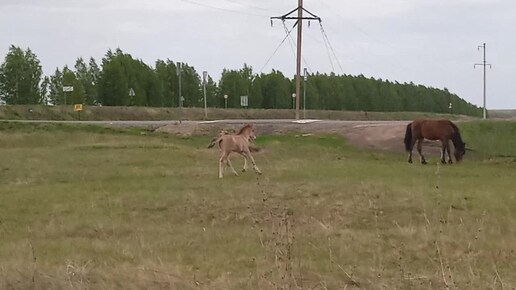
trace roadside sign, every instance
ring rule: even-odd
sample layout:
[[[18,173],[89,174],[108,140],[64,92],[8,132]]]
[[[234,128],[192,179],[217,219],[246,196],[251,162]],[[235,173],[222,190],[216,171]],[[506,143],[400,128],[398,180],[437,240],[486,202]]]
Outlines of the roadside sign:
[[[248,107],[248,96],[241,96],[241,106],[244,107]]]
[[[178,62],[176,64],[176,72],[177,76],[180,76],[181,75],[182,67],[181,69],[181,64],[182,63]]]
[[[81,104],[74,104],[74,111],[76,111],[78,115],[78,120],[82,119],[80,118],[80,114],[83,109],[83,105]]]
[[[74,88],[73,86],[63,86],[63,92],[73,92]]]
[[[135,95],[135,92],[133,88],[130,88],[129,92],[129,96],[132,97],[136,96]]]

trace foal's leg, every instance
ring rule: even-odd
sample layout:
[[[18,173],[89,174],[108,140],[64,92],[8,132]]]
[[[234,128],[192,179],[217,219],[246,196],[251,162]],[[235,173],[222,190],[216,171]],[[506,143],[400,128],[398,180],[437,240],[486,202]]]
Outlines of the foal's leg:
[[[241,154],[244,158],[244,165],[242,171],[242,172],[246,172],[247,170],[247,158],[245,154],[241,153]]]
[[[246,151],[244,151],[245,156],[246,156],[251,160],[253,167],[254,171],[259,174],[263,174],[262,173],[258,167],[257,166],[254,159],[250,153],[250,151],[248,150]]]
[[[219,178],[223,178],[223,168],[224,162],[227,157],[228,156],[224,153],[223,152],[219,160]]]
[[[418,140],[417,149],[420,156],[420,160],[421,164],[427,164],[427,163],[424,156],[423,157],[422,150],[422,143],[423,139],[421,138],[419,139]]]
[[[229,166],[232,171],[234,175],[238,176],[238,174],[232,165],[232,164],[229,158],[226,158],[226,161],[228,166],[228,168]]]

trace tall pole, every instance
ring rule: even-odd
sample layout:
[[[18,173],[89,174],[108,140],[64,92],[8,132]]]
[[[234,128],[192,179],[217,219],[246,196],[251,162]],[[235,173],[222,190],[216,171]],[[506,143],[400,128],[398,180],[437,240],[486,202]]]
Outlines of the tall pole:
[[[301,63],[302,57],[301,53],[302,41],[302,24],[303,20],[316,20],[321,21],[321,18],[315,15],[303,8],[303,0],[298,0],[298,7],[286,14],[278,17],[271,17],[271,24],[273,19],[290,20],[296,20],[297,30],[297,50],[296,73],[296,93],[295,101],[296,99],[295,110],[295,119],[299,119],[299,115],[301,90]],[[303,10],[309,14],[309,17],[303,17]],[[297,17],[289,16],[297,11]]]
[[[203,90],[204,98],[203,96],[204,102],[204,118],[206,121],[207,117],[207,106],[206,91],[206,87],[207,71],[203,71]]]
[[[180,124],[182,120],[182,106],[183,100],[182,100],[181,81],[181,73],[182,75],[181,68],[181,64],[182,63],[178,62],[176,64],[176,72],[178,77],[179,89],[178,101],[179,113],[179,120]]]
[[[483,50],[483,62],[480,64],[475,64],[474,67],[479,66],[483,66],[483,119],[485,119],[487,118],[486,109],[486,68],[488,65],[491,69],[492,66],[486,62],[486,43],[482,43],[484,44],[477,47],[479,51],[481,47]]]
[[[179,98],[178,96],[179,102],[179,108],[182,108],[182,100],[181,83],[181,76],[182,72],[181,63],[179,62],[177,62],[177,67],[176,65],[178,79],[179,83]]]
[[[307,75],[307,68],[304,68],[304,78],[303,95],[303,119],[306,119],[306,93]]]
[[[295,120],[299,119],[299,111],[300,105],[299,107],[300,101],[299,103],[301,92],[300,88],[301,84],[301,62],[302,34],[303,4],[303,0],[298,0],[298,9],[297,32],[297,55],[296,78],[296,97],[295,116]]]

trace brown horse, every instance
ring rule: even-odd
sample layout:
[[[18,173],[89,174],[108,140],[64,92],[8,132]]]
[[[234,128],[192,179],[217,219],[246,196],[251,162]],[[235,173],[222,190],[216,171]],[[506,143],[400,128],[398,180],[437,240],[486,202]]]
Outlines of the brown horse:
[[[209,149],[217,143],[222,153],[219,162],[219,178],[223,178],[223,166],[225,162],[234,174],[238,176],[238,174],[232,165],[229,159],[229,155],[234,152],[241,154],[244,158],[244,163],[243,172],[247,171],[247,159],[250,159],[253,165],[253,168],[256,173],[261,174],[261,172],[257,166],[253,157],[251,154],[250,142],[256,138],[253,125],[251,124],[247,124],[241,128],[237,134],[230,134],[226,132],[221,132],[221,135],[217,139],[212,141],[208,146]]]
[[[422,154],[422,143],[423,139],[434,140],[441,140],[441,163],[446,164],[445,157],[447,151],[448,155],[448,164],[453,162],[451,157],[449,145],[449,140],[451,140],[455,147],[454,155],[457,162],[461,161],[465,153],[465,144],[462,139],[458,127],[453,123],[446,119],[418,119],[407,125],[404,141],[406,150],[408,153],[408,162],[412,164],[412,150],[417,140],[417,149],[420,156],[420,160],[422,164],[427,164],[425,158]]]

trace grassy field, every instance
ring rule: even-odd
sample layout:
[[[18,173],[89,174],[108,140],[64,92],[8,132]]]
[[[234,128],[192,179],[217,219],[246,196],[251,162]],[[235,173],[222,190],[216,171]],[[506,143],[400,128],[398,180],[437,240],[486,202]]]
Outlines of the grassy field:
[[[222,181],[217,178],[218,151],[205,148],[209,141],[207,137],[180,138],[134,129],[124,130],[85,126],[12,124],[0,122],[0,289],[390,289],[513,289],[516,285],[516,198],[514,191],[516,176],[516,122],[460,123],[466,143],[475,151],[467,153],[465,163],[439,166],[437,156],[428,156],[430,165],[407,164],[405,155],[356,149],[339,136],[260,136],[256,143],[265,150],[254,155],[264,175],[248,172],[236,177],[228,173]],[[232,164],[242,166],[242,158],[235,156]]]

